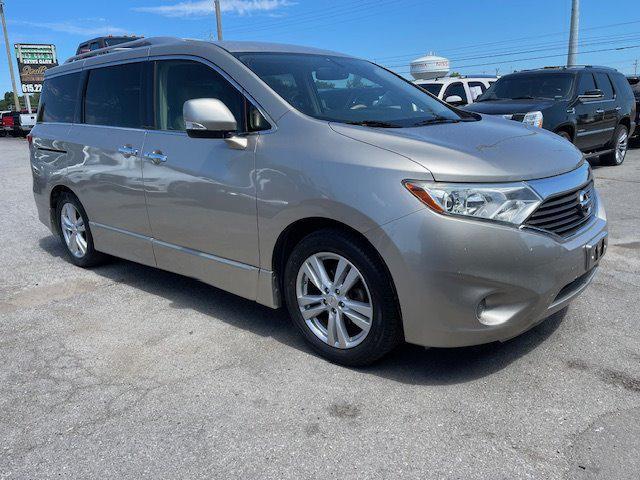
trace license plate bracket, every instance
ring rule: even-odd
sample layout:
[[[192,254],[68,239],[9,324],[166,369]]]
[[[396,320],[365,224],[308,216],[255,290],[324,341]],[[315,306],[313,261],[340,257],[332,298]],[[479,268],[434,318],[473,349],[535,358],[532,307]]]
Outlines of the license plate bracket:
[[[585,266],[587,271],[591,270],[595,266],[597,265],[606,252],[608,245],[608,236],[606,232],[602,233],[587,243],[584,247],[586,259],[586,263]]]

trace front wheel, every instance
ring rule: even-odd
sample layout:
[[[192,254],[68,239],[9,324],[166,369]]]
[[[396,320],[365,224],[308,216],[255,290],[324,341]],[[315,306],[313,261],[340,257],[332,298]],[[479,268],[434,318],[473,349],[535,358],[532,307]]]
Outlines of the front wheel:
[[[391,280],[381,260],[354,235],[337,230],[323,230],[307,236],[293,249],[285,270],[284,285],[287,307],[294,323],[314,350],[331,361],[345,365],[358,366],[370,364],[394,348],[402,340],[402,330],[398,305]]]
[[[615,131],[612,143],[613,147],[613,152],[606,154],[601,157],[601,162],[606,165],[618,166],[624,162],[628,147],[628,129],[623,125],[619,125]]]

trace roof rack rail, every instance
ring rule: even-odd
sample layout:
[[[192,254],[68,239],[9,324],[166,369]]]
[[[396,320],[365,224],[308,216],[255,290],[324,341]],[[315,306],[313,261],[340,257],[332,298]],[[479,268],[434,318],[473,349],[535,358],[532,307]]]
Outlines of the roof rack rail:
[[[170,41],[174,42],[178,39],[171,37],[153,37],[149,38],[142,38],[108,47],[103,48],[77,55],[71,57],[64,62],[66,63],[70,63],[101,55],[113,53],[120,51],[124,51],[136,48],[144,47],[166,43]]]

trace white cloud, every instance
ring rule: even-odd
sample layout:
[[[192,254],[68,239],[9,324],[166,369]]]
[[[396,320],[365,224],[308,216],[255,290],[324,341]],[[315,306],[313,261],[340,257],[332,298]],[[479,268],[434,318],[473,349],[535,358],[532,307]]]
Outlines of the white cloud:
[[[167,5],[148,7],[137,7],[132,9],[133,11],[157,14],[167,17],[190,17],[211,15],[214,11],[213,0],[203,0],[201,1],[190,1],[182,2],[171,5]],[[294,4],[288,0],[220,0],[221,12],[229,12],[241,15],[260,12],[270,12]]]
[[[46,29],[52,31],[70,34],[74,35],[89,36],[95,37],[105,35],[123,35],[128,33],[128,31],[122,28],[109,25],[104,25],[82,26],[68,22],[43,22],[21,21],[14,21],[12,23],[29,27]]]

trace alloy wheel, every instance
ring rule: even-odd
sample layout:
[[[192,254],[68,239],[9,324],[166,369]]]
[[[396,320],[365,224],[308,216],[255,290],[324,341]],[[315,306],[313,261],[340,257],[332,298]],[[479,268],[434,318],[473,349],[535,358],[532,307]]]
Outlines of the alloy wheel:
[[[616,146],[615,155],[617,164],[621,164],[623,162],[626,155],[628,144],[628,135],[626,131],[622,131],[618,138]]]
[[[357,268],[343,256],[328,252],[321,252],[310,256],[302,264],[297,275],[296,292],[298,307],[308,327],[316,337],[328,345],[341,349],[353,348],[363,342],[370,331],[373,318],[373,306],[369,289],[363,276]]]
[[[82,216],[75,206],[71,203],[66,203],[62,206],[61,213],[61,229],[66,244],[71,254],[77,258],[81,258],[85,256],[87,252],[87,236],[86,227]]]

